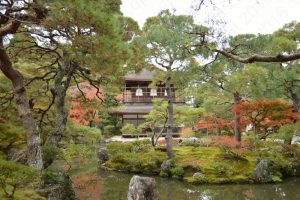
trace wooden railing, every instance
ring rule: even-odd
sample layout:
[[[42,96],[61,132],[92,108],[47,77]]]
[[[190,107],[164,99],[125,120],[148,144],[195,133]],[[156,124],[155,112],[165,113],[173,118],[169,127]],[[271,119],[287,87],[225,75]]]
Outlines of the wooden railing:
[[[125,87],[124,91],[123,92],[123,102],[126,103],[150,103],[156,98],[162,98],[167,100],[168,98],[167,93],[166,95],[165,87],[158,87],[156,88],[156,92],[152,91],[151,92],[151,88],[145,87]],[[185,102],[181,99],[175,97],[175,88],[172,88],[172,92],[173,100],[175,103],[181,103]]]

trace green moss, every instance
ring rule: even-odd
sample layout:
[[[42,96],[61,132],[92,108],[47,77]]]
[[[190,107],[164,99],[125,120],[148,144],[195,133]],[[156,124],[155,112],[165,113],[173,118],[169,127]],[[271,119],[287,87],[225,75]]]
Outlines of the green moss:
[[[219,148],[215,147],[204,147],[182,146],[174,148],[174,159],[176,166],[171,171],[171,175],[160,171],[160,165],[166,158],[166,152],[158,150],[142,148],[135,150],[133,143],[121,144],[113,144],[114,147],[110,149],[111,156],[109,161],[105,165],[110,168],[138,173],[149,174],[160,174],[162,176],[171,176],[175,175],[176,178],[181,177],[186,181],[192,183],[238,183],[253,182],[252,175],[256,165],[257,158],[267,160],[272,163],[274,170],[274,182],[280,181],[283,175],[293,175],[294,171],[291,166],[295,162],[295,158],[281,153],[282,146],[278,144],[269,144],[265,142],[261,142],[260,146],[256,151],[252,150],[243,150],[238,159],[227,154]],[[193,180],[193,174],[200,171],[204,176],[201,180]]]
[[[161,165],[165,158],[165,153],[163,152],[154,150],[149,144],[149,142],[143,142],[121,143],[112,143],[107,146],[108,153],[110,158],[110,160],[105,163],[106,167],[121,171],[126,171],[135,173],[148,174],[159,174]]]

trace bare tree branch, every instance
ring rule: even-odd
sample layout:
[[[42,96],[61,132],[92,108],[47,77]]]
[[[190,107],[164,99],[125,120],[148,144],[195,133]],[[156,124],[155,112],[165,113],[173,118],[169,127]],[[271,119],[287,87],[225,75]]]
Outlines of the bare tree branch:
[[[244,58],[234,54],[233,53],[222,50],[214,49],[213,51],[217,52],[223,55],[224,56],[239,62],[244,63],[263,62],[281,62],[279,63],[293,61],[299,59],[300,59],[300,50],[299,52],[287,55],[284,55],[280,54],[273,56],[268,56],[256,54],[247,58]]]

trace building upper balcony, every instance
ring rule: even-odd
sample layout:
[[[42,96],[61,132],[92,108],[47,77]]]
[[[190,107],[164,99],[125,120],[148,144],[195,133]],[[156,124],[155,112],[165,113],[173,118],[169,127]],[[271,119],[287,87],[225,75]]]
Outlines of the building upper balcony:
[[[166,99],[166,101],[168,97],[167,94],[165,87],[158,87],[154,89],[147,87],[136,87],[133,86],[129,87],[125,87],[123,93],[123,103],[152,103],[153,99],[158,98]],[[174,103],[184,103],[184,101],[182,99],[175,96],[175,88],[172,88],[172,92],[173,100]]]

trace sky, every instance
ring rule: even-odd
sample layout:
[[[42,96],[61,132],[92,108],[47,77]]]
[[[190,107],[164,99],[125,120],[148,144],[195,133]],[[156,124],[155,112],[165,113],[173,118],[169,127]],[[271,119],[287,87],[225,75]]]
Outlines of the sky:
[[[210,25],[214,25],[212,20],[226,22],[221,25],[223,31],[230,35],[234,35],[246,33],[260,33],[262,34],[271,33],[280,28],[285,24],[295,20],[300,22],[300,0],[212,0],[214,5],[207,3],[211,0],[206,0],[207,2],[206,6],[203,6],[200,11],[194,11],[193,6],[197,0],[122,0],[122,4],[121,9],[125,16],[131,17],[137,21],[141,28],[148,17],[157,15],[160,11],[166,9],[175,10],[175,14],[182,14],[193,15],[196,23]]]

